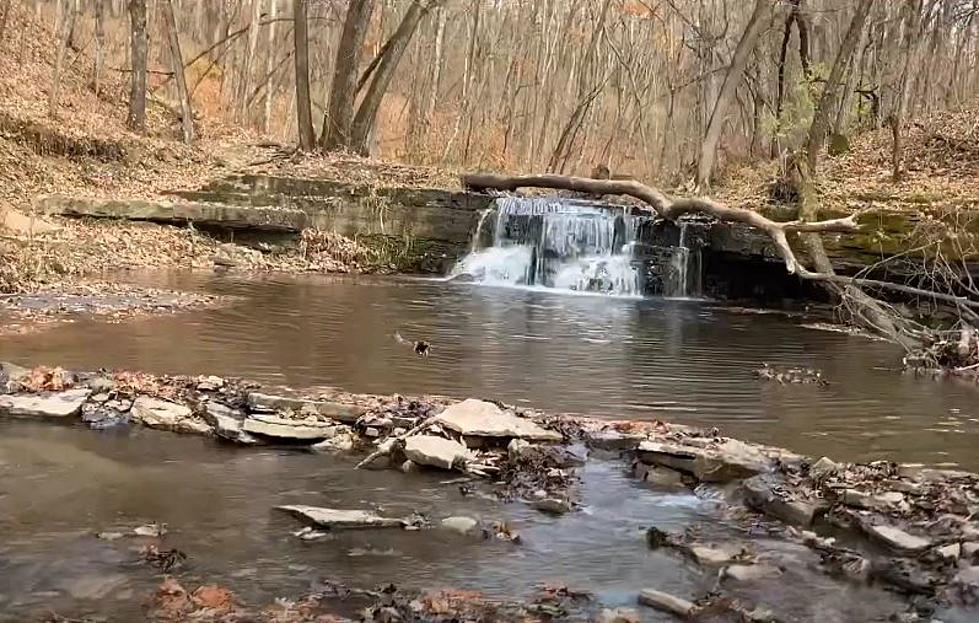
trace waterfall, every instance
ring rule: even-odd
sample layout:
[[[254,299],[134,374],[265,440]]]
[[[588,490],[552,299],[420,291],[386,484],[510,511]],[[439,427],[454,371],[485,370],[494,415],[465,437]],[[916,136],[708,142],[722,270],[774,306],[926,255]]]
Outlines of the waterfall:
[[[664,294],[669,297],[682,298],[698,297],[702,294],[701,281],[700,253],[699,249],[692,249],[688,240],[688,221],[680,219],[678,223],[679,231],[679,238],[677,246],[672,250],[668,275],[664,289]]]
[[[477,250],[479,231],[474,242],[474,250],[453,268],[450,277],[467,275],[478,282],[494,285],[531,286],[581,292],[594,292],[615,295],[636,296],[642,293],[640,274],[632,255],[640,220],[650,218],[630,215],[627,209],[619,209],[581,200],[550,197],[531,198],[505,197],[495,201],[496,216],[492,247]],[[479,230],[483,226],[485,215],[480,218]]]

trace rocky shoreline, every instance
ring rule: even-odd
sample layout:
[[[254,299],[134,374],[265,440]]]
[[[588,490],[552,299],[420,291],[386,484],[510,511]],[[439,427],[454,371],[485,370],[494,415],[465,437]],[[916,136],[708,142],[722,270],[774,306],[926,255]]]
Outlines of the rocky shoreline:
[[[729,587],[758,582],[777,582],[799,561],[761,550],[754,541],[758,533],[810,552],[820,574],[858,586],[870,586],[898,595],[905,607],[893,620],[927,620],[943,608],[974,608],[979,600],[979,475],[878,461],[867,464],[845,464],[723,437],[717,431],[661,422],[605,421],[515,408],[488,400],[353,394],[332,389],[301,391],[218,377],[163,377],[130,371],[79,373],[44,367],[29,369],[5,363],[0,364],[0,416],[84,424],[97,430],[134,424],[179,433],[211,436],[225,444],[289,446],[298,450],[363,457],[356,467],[408,473],[419,470],[458,472],[461,490],[480,490],[507,502],[519,501],[549,515],[575,512],[580,502],[580,469],[588,459],[623,460],[636,478],[655,488],[691,489],[717,498],[726,521],[744,538],[713,541],[693,530],[678,534],[648,527],[647,547],[667,549],[718,575],[718,587],[701,595],[675,596],[654,587],[637,587],[639,603],[686,618],[722,615],[748,621],[792,620]],[[422,529],[430,526],[519,542],[519,534],[506,525],[483,525],[469,517],[386,517],[362,510],[293,506],[281,508],[309,526],[304,534],[348,528]],[[191,613],[193,601],[185,590],[184,599]],[[419,615],[418,620],[449,620]],[[412,620],[403,617],[366,620]]]

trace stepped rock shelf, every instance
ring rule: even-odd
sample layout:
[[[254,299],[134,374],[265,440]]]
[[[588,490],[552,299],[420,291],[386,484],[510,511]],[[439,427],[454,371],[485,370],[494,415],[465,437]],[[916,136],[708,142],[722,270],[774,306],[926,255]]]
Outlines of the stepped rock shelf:
[[[659,422],[612,422],[515,408],[483,400],[368,395],[329,390],[304,392],[282,387],[263,387],[237,379],[216,377],[160,377],[138,372],[71,373],[57,368],[26,368],[0,363],[0,417],[83,424],[95,429],[137,425],[183,434],[212,436],[218,442],[247,446],[266,445],[337,456],[370,453],[358,466],[408,474],[422,469],[460,473],[468,490],[487,489],[504,502],[519,501],[549,516],[571,513],[581,506],[581,470],[586,460],[625,461],[636,478],[654,490],[693,490],[718,502],[719,514],[704,519],[734,526],[735,536],[719,540],[700,528],[677,533],[646,526],[646,546],[689,561],[720,581],[720,587],[701,595],[673,596],[660,587],[636,586],[637,602],[688,616],[722,607],[748,621],[781,621],[776,604],[759,603],[736,590],[739,585],[766,587],[771,596],[801,562],[800,551],[814,559],[817,572],[842,585],[873,585],[901,595],[902,610],[891,620],[918,621],[945,607],[972,617],[979,584],[979,475],[878,461],[867,464],[841,464],[824,457],[816,460],[784,450],[723,437],[716,431]],[[361,509],[316,507],[300,504],[279,508],[323,529],[429,529],[434,525],[462,532],[482,531],[516,541],[519,537],[503,526],[488,527],[468,518],[388,517]],[[782,542],[783,556],[756,540]],[[311,538],[317,531],[305,528],[300,534]],[[451,487],[461,482],[456,477],[443,483]]]

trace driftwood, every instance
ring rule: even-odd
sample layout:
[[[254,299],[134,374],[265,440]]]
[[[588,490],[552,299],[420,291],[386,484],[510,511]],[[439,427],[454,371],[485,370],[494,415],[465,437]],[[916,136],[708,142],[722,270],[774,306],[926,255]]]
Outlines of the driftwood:
[[[390,454],[397,444],[404,441],[407,438],[424,431],[438,419],[435,415],[426,419],[422,422],[402,435],[385,440],[380,447],[369,455],[355,466],[355,469],[359,469],[371,464],[378,458]]]
[[[731,207],[705,197],[672,197],[655,188],[633,180],[597,179],[546,174],[508,176],[484,173],[464,174],[460,179],[466,188],[477,191],[488,190],[512,191],[532,187],[572,191],[600,195],[627,195],[647,203],[654,212],[663,218],[673,220],[690,213],[704,213],[721,221],[741,223],[765,232],[772,240],[789,273],[807,280],[837,283],[846,286],[862,286],[888,290],[948,302],[960,308],[979,309],[979,302],[966,297],[917,288],[898,283],[810,271],[799,261],[788,240],[788,234],[809,233],[856,233],[862,229],[857,220],[861,213],[855,213],[843,218],[809,222],[800,220],[782,222],[774,221],[753,210]]]

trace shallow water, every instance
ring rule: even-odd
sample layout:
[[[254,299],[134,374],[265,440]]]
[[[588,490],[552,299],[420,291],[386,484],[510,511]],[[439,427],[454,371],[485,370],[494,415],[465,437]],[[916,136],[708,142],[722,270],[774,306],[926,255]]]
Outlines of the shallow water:
[[[226,308],[116,324],[85,320],[37,335],[0,338],[0,358],[26,363],[47,363],[79,368],[135,368],[164,373],[194,373],[245,376],[264,383],[337,386],[351,391],[489,397],[549,410],[581,413],[606,418],[661,419],[719,427],[724,433],[838,459],[882,459],[956,465],[979,471],[979,390],[968,385],[917,378],[882,368],[899,366],[901,354],[889,345],[850,336],[807,329],[780,315],[739,315],[702,302],[614,298],[414,280],[283,277],[254,279],[218,274],[156,277],[145,282],[240,296],[242,300]],[[764,362],[781,366],[808,366],[821,369],[831,386],[783,386],[754,380],[750,372]],[[391,337],[396,330],[409,339],[427,338],[433,345],[432,357],[421,359]]]

